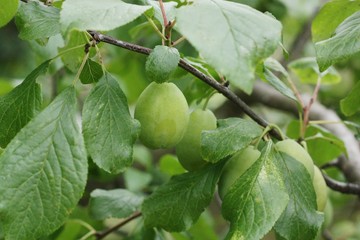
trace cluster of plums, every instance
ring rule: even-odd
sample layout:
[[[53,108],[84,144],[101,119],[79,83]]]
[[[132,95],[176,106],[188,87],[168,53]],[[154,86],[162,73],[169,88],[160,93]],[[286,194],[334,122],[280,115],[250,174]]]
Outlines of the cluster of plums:
[[[145,146],[154,149],[175,147],[179,161],[186,170],[193,171],[202,168],[207,162],[202,159],[200,152],[201,132],[205,130],[212,130],[216,129],[216,118],[210,110],[197,109],[188,114],[188,104],[182,92],[172,83],[167,82],[161,83],[152,82],[142,93],[139,98],[135,110],[135,117],[141,124],[141,128],[140,139]],[[304,165],[313,180],[313,184],[317,198],[317,207],[319,211],[324,211],[327,199],[326,185],[319,169],[314,164],[312,159],[305,149],[293,140],[287,139],[276,143],[275,146],[276,151],[286,154],[300,162]],[[260,151],[251,145],[235,154],[229,159],[225,166],[219,182],[219,194],[222,199],[231,186],[261,155]]]

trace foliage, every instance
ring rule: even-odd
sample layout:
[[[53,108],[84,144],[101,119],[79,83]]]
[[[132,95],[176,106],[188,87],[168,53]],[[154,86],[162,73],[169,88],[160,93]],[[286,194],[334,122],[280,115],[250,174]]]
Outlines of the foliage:
[[[113,239],[271,239],[271,233],[278,239],[318,239],[325,219],[328,228],[329,214],[317,211],[317,193],[326,193],[326,189],[315,190],[310,170],[313,160],[318,167],[342,155],[350,157],[351,151],[341,137],[310,120],[310,111],[316,98],[342,83],[345,70],[360,52],[360,0],[331,0],[320,9],[312,23],[313,50],[288,62],[280,52],[289,46],[282,38],[292,31],[291,10],[286,0],[253,1],[201,0],[153,1],[91,0],[16,1],[8,0],[0,10],[0,27],[17,29],[18,41],[29,45],[28,66],[23,67],[30,72],[21,82],[13,81],[12,77],[0,75],[0,239],[101,239],[112,233]],[[258,78],[294,103],[300,117],[287,116],[287,125],[272,121],[278,114],[271,109],[271,118],[245,104],[238,93],[251,94]],[[200,163],[197,167],[184,169],[174,154],[174,146],[181,141],[188,126],[189,114],[192,109],[212,109],[219,118],[214,126],[199,129],[185,141],[180,158],[194,156]],[[218,181],[230,171],[222,171],[227,162],[248,147],[262,154],[239,174],[232,172],[232,181],[225,194],[219,200],[217,189]],[[336,112],[359,133],[360,86],[358,82],[336,101]],[[311,155],[305,167],[303,156],[293,156],[294,148],[283,151],[276,146],[288,137],[302,151]],[[222,114],[225,100],[215,93],[221,93],[249,117]],[[300,96],[309,89],[312,93],[309,104]],[[329,199],[337,199],[330,194],[325,210],[332,206]],[[119,235],[116,230],[131,221]],[[343,180],[338,175],[328,172],[332,177]],[[3,44],[5,54],[10,43]],[[164,150],[153,150],[149,148],[168,148]],[[191,157],[180,162],[191,162]],[[286,129],[286,137],[281,128]]]

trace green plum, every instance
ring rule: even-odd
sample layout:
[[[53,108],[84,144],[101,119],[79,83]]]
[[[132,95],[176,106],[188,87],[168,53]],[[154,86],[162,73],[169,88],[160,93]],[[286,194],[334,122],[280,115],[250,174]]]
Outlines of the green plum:
[[[254,164],[261,154],[261,152],[252,146],[248,146],[248,147],[242,150],[235,154],[229,159],[224,168],[218,184],[218,190],[220,198],[223,199],[230,188],[239,177]]]
[[[327,186],[325,181],[320,170],[317,166],[314,166],[314,173],[313,184],[316,195],[317,203],[317,210],[323,212],[326,206],[327,200],[328,199],[327,192]]]
[[[203,130],[212,130],[216,129],[217,124],[217,120],[214,114],[209,110],[196,109],[191,113],[187,129],[182,139],[176,146],[176,153],[178,157],[179,161],[184,168],[190,171],[197,170],[204,166],[207,162],[202,159],[201,152],[201,134]]]
[[[280,152],[282,152],[288,155],[301,163],[302,163],[309,173],[312,180],[314,177],[314,164],[312,159],[306,150],[299,144],[295,141],[291,139],[285,139],[287,140],[280,141],[275,144],[276,149]]]
[[[175,84],[166,82],[161,84],[153,82],[140,94],[135,110],[134,117],[140,122],[141,126],[140,141],[146,146],[153,149],[166,148],[174,147],[182,138],[186,130],[189,118],[188,105],[183,93],[179,90]]]

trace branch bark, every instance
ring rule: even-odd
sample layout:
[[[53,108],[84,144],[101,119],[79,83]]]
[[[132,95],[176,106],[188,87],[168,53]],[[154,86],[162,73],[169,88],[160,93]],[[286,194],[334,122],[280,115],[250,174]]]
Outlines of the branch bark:
[[[324,124],[322,125],[338,137],[343,141],[347,150],[347,158],[343,157],[339,158],[339,168],[341,169],[348,181],[355,183],[360,183],[360,151],[359,144],[354,135],[341,121],[342,121],[335,111],[327,108],[316,100],[313,105],[310,112],[310,120],[322,120],[334,122],[340,122],[337,124]],[[246,96],[242,97],[249,102],[259,102],[267,106],[293,113],[295,115],[297,115],[297,108],[294,102],[281,94],[263,82],[258,81],[255,85],[252,95],[247,97]],[[311,100],[311,96],[307,95],[301,95],[306,103]]]
[[[260,117],[239,97],[226,86],[221,84],[215,80],[211,77],[203,73],[184,60],[182,58],[179,63],[179,67],[180,67],[187,71],[215,89],[222,94],[227,98],[238,106],[246,114],[261,126],[265,128],[269,125],[265,120]],[[134,44],[115,39],[109,36],[94,31],[88,30],[89,34],[97,41],[106,43],[120,47],[128,50],[147,55],[149,55],[152,49],[147,48]],[[277,139],[281,139],[281,135],[275,130],[271,130],[271,135]]]

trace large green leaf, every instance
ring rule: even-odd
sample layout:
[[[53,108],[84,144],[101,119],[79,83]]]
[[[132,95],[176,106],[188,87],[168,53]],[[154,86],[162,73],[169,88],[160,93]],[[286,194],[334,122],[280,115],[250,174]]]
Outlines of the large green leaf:
[[[275,151],[275,156],[278,161],[274,161],[285,184],[290,199],[285,210],[276,223],[274,228],[277,233],[284,238],[294,240],[315,239],[324,219],[322,214],[316,211],[317,206],[316,199],[316,195],[310,175],[302,163],[284,153]]]
[[[225,196],[222,207],[222,212],[225,218],[230,221],[230,229],[226,239],[231,239],[235,240],[242,239],[253,240],[261,239],[266,233],[270,231],[286,207],[289,199],[286,189],[278,169],[275,164],[276,159],[272,150],[272,142],[268,142],[264,148],[260,157],[245,173],[234,182]]]
[[[177,23],[175,27],[200,53],[208,63],[212,65],[218,72],[226,77],[232,84],[248,93],[252,91],[255,76],[254,74],[256,66],[259,62],[273,53],[281,40],[281,24],[273,17],[262,13],[246,5],[220,0],[197,0],[191,4],[180,7],[176,13],[176,17]]]
[[[144,197],[142,197],[124,189],[118,189],[108,190],[95,189],[91,194],[89,209],[90,209],[90,213],[95,219],[99,220],[103,220],[107,218],[124,218],[129,216],[137,210],[139,209]]]
[[[50,60],[46,61],[29,74],[23,82],[9,93],[6,95],[0,98],[0,146],[5,147],[15,136],[31,119],[41,107],[42,99],[41,91],[40,86],[36,83],[36,79],[42,74],[46,72],[49,66]]]
[[[180,60],[180,55],[177,49],[165,46],[156,46],[150,54],[147,59],[146,64],[146,72],[147,76],[150,81],[154,81],[159,83],[164,82],[168,80],[170,76],[176,69]]]
[[[111,173],[118,173],[123,171],[132,164],[133,145],[137,138],[139,130],[140,124],[130,116],[127,100],[118,83],[110,74],[106,73],[93,89],[85,102],[83,110],[83,132],[87,149],[94,162],[100,167]]]
[[[19,0],[8,0],[0,2],[3,3],[0,5],[2,5],[0,9],[0,27],[4,26],[5,25],[13,18],[17,11],[18,10]]]
[[[66,30],[69,28],[76,28],[82,30],[93,30],[106,31],[111,30],[126,24],[134,20],[146,11],[152,7],[148,6],[142,6],[126,3],[120,0],[104,0],[100,1],[96,0],[67,0],[62,4],[61,19],[62,28]],[[78,12],[80,8],[82,12]]]
[[[344,20],[336,29],[333,36],[330,38],[316,43],[315,46],[317,58],[318,63],[321,71],[323,71],[333,64],[337,62],[348,58],[359,52],[360,52],[360,43],[358,40],[360,37],[360,11],[357,11],[349,17]]]
[[[210,165],[199,171],[195,171],[186,173],[172,177],[170,181],[157,189],[143,202],[142,211],[144,217],[145,225],[149,227],[159,227],[169,231],[184,231],[194,224],[198,219],[200,215],[209,204],[213,196],[217,182],[223,166],[223,162],[218,164]]]
[[[53,36],[60,32],[60,22],[59,24],[60,16],[60,10],[54,7],[46,6],[38,2],[32,1],[25,4],[21,4],[17,15],[16,22],[18,28],[20,32],[19,37],[26,40],[32,40],[46,38]]]
[[[346,98],[342,99],[340,103],[341,109],[341,110],[346,116],[350,116],[354,114],[359,111],[360,111],[360,82],[358,82],[353,88]]]
[[[83,193],[87,176],[87,159],[82,137],[76,118],[76,101],[75,90],[72,86],[65,90],[45,109],[25,126],[9,144],[0,158],[0,177],[1,181],[0,188],[0,223],[5,234],[5,239],[31,240],[47,236],[61,226],[77,203]]]
[[[260,126],[253,121],[237,118],[231,118],[223,120],[218,120],[218,128],[214,130],[208,131],[203,131],[201,137],[201,153],[203,158],[208,161],[214,163],[248,146],[251,142],[262,134],[262,130]]]
[[[313,42],[318,42],[332,37],[336,29],[339,25],[342,22],[348,17],[354,13],[360,10],[360,0],[332,0],[325,4],[321,9],[312,23],[312,38]]]

